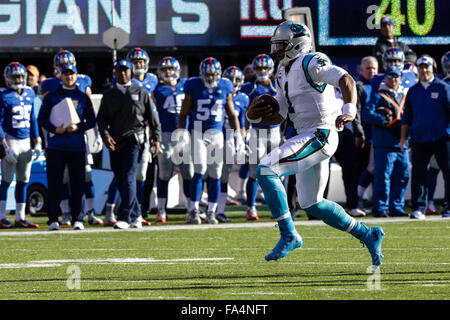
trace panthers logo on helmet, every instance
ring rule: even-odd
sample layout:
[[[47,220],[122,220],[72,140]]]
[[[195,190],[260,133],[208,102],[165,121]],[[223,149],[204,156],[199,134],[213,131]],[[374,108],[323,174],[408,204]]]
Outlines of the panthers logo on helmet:
[[[292,31],[294,35],[293,36],[294,38],[302,36],[310,36],[309,32],[301,25],[299,24],[291,24],[290,26],[290,30]]]

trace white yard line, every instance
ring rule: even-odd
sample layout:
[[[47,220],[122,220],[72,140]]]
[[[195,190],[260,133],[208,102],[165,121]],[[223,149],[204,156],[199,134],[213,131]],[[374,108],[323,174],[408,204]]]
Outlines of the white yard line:
[[[227,223],[215,225],[204,224],[198,225],[182,224],[184,225],[154,225],[140,229],[115,230],[110,227],[96,228],[91,228],[80,231],[75,231],[71,229],[52,231],[42,231],[38,230],[34,231],[8,231],[0,232],[0,237],[7,236],[28,236],[56,234],[83,234],[88,233],[121,232],[143,232],[162,231],[185,230],[221,229],[246,228],[273,228],[276,224],[275,220],[274,222],[255,222],[233,223]],[[444,219],[441,217],[438,216],[434,217],[429,217],[425,220],[421,220],[406,218],[370,218],[358,220],[370,224],[381,225],[387,223],[409,222],[413,223],[418,222],[437,222],[450,221],[450,219]],[[307,221],[295,221],[294,224],[298,226],[326,226],[326,224],[319,220],[309,220]]]

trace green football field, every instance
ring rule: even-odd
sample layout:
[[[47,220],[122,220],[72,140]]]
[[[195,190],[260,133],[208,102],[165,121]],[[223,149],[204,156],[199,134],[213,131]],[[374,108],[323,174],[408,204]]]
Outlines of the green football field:
[[[439,216],[429,217],[424,222],[405,218],[362,218],[369,226],[381,225],[386,233],[383,243],[384,262],[379,273],[369,268],[371,261],[368,251],[359,241],[318,221],[308,221],[303,213],[296,221],[296,226],[304,240],[304,245],[280,261],[266,262],[263,258],[279,240],[279,232],[267,211],[258,211],[262,219],[256,222],[246,222],[244,211],[236,210],[228,213],[234,222],[212,226],[203,224],[195,226],[185,224],[185,214],[168,214],[168,224],[156,224],[137,230],[114,230],[110,227],[86,227],[85,231],[73,231],[70,227],[49,233],[45,217],[33,217],[29,219],[42,225],[38,230],[14,229],[0,231],[0,299],[17,300],[107,300],[111,299],[130,300],[306,300],[314,299],[337,300],[389,300],[393,299],[436,300],[450,300],[450,219],[444,219]]]

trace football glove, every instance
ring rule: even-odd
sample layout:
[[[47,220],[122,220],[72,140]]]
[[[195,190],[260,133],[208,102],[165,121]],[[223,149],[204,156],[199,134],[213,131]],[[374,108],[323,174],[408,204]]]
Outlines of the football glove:
[[[17,162],[17,157],[13,151],[9,148],[6,149],[6,154],[5,159],[8,163],[12,164],[16,164]]]

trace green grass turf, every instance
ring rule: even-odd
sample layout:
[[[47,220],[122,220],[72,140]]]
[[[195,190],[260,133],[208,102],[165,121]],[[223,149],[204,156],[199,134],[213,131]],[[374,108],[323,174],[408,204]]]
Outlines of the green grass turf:
[[[168,214],[167,231],[151,226],[138,230],[117,231],[109,227],[95,227],[86,225],[86,232],[62,228],[63,232],[47,233],[46,217],[26,217],[41,224],[39,230],[16,229],[0,230],[0,299],[42,299],[46,300],[67,299],[105,300],[112,299],[180,300],[306,300],[312,299],[357,300],[393,299],[448,300],[450,296],[450,220],[437,217],[422,222],[396,218],[378,220],[376,224],[382,226],[386,233],[383,243],[384,262],[378,275],[367,271],[372,261],[366,248],[348,234],[316,222],[306,221],[304,213],[297,220],[297,228],[304,239],[304,246],[279,261],[267,263],[263,258],[279,240],[279,231],[274,227],[275,222],[269,218],[269,212],[260,210],[261,221],[245,223],[245,211],[237,209],[226,212],[233,220],[229,228],[198,226],[192,229],[173,229],[186,226],[184,214]],[[74,281],[78,269],[80,282]],[[245,225],[234,223],[244,221]]]

